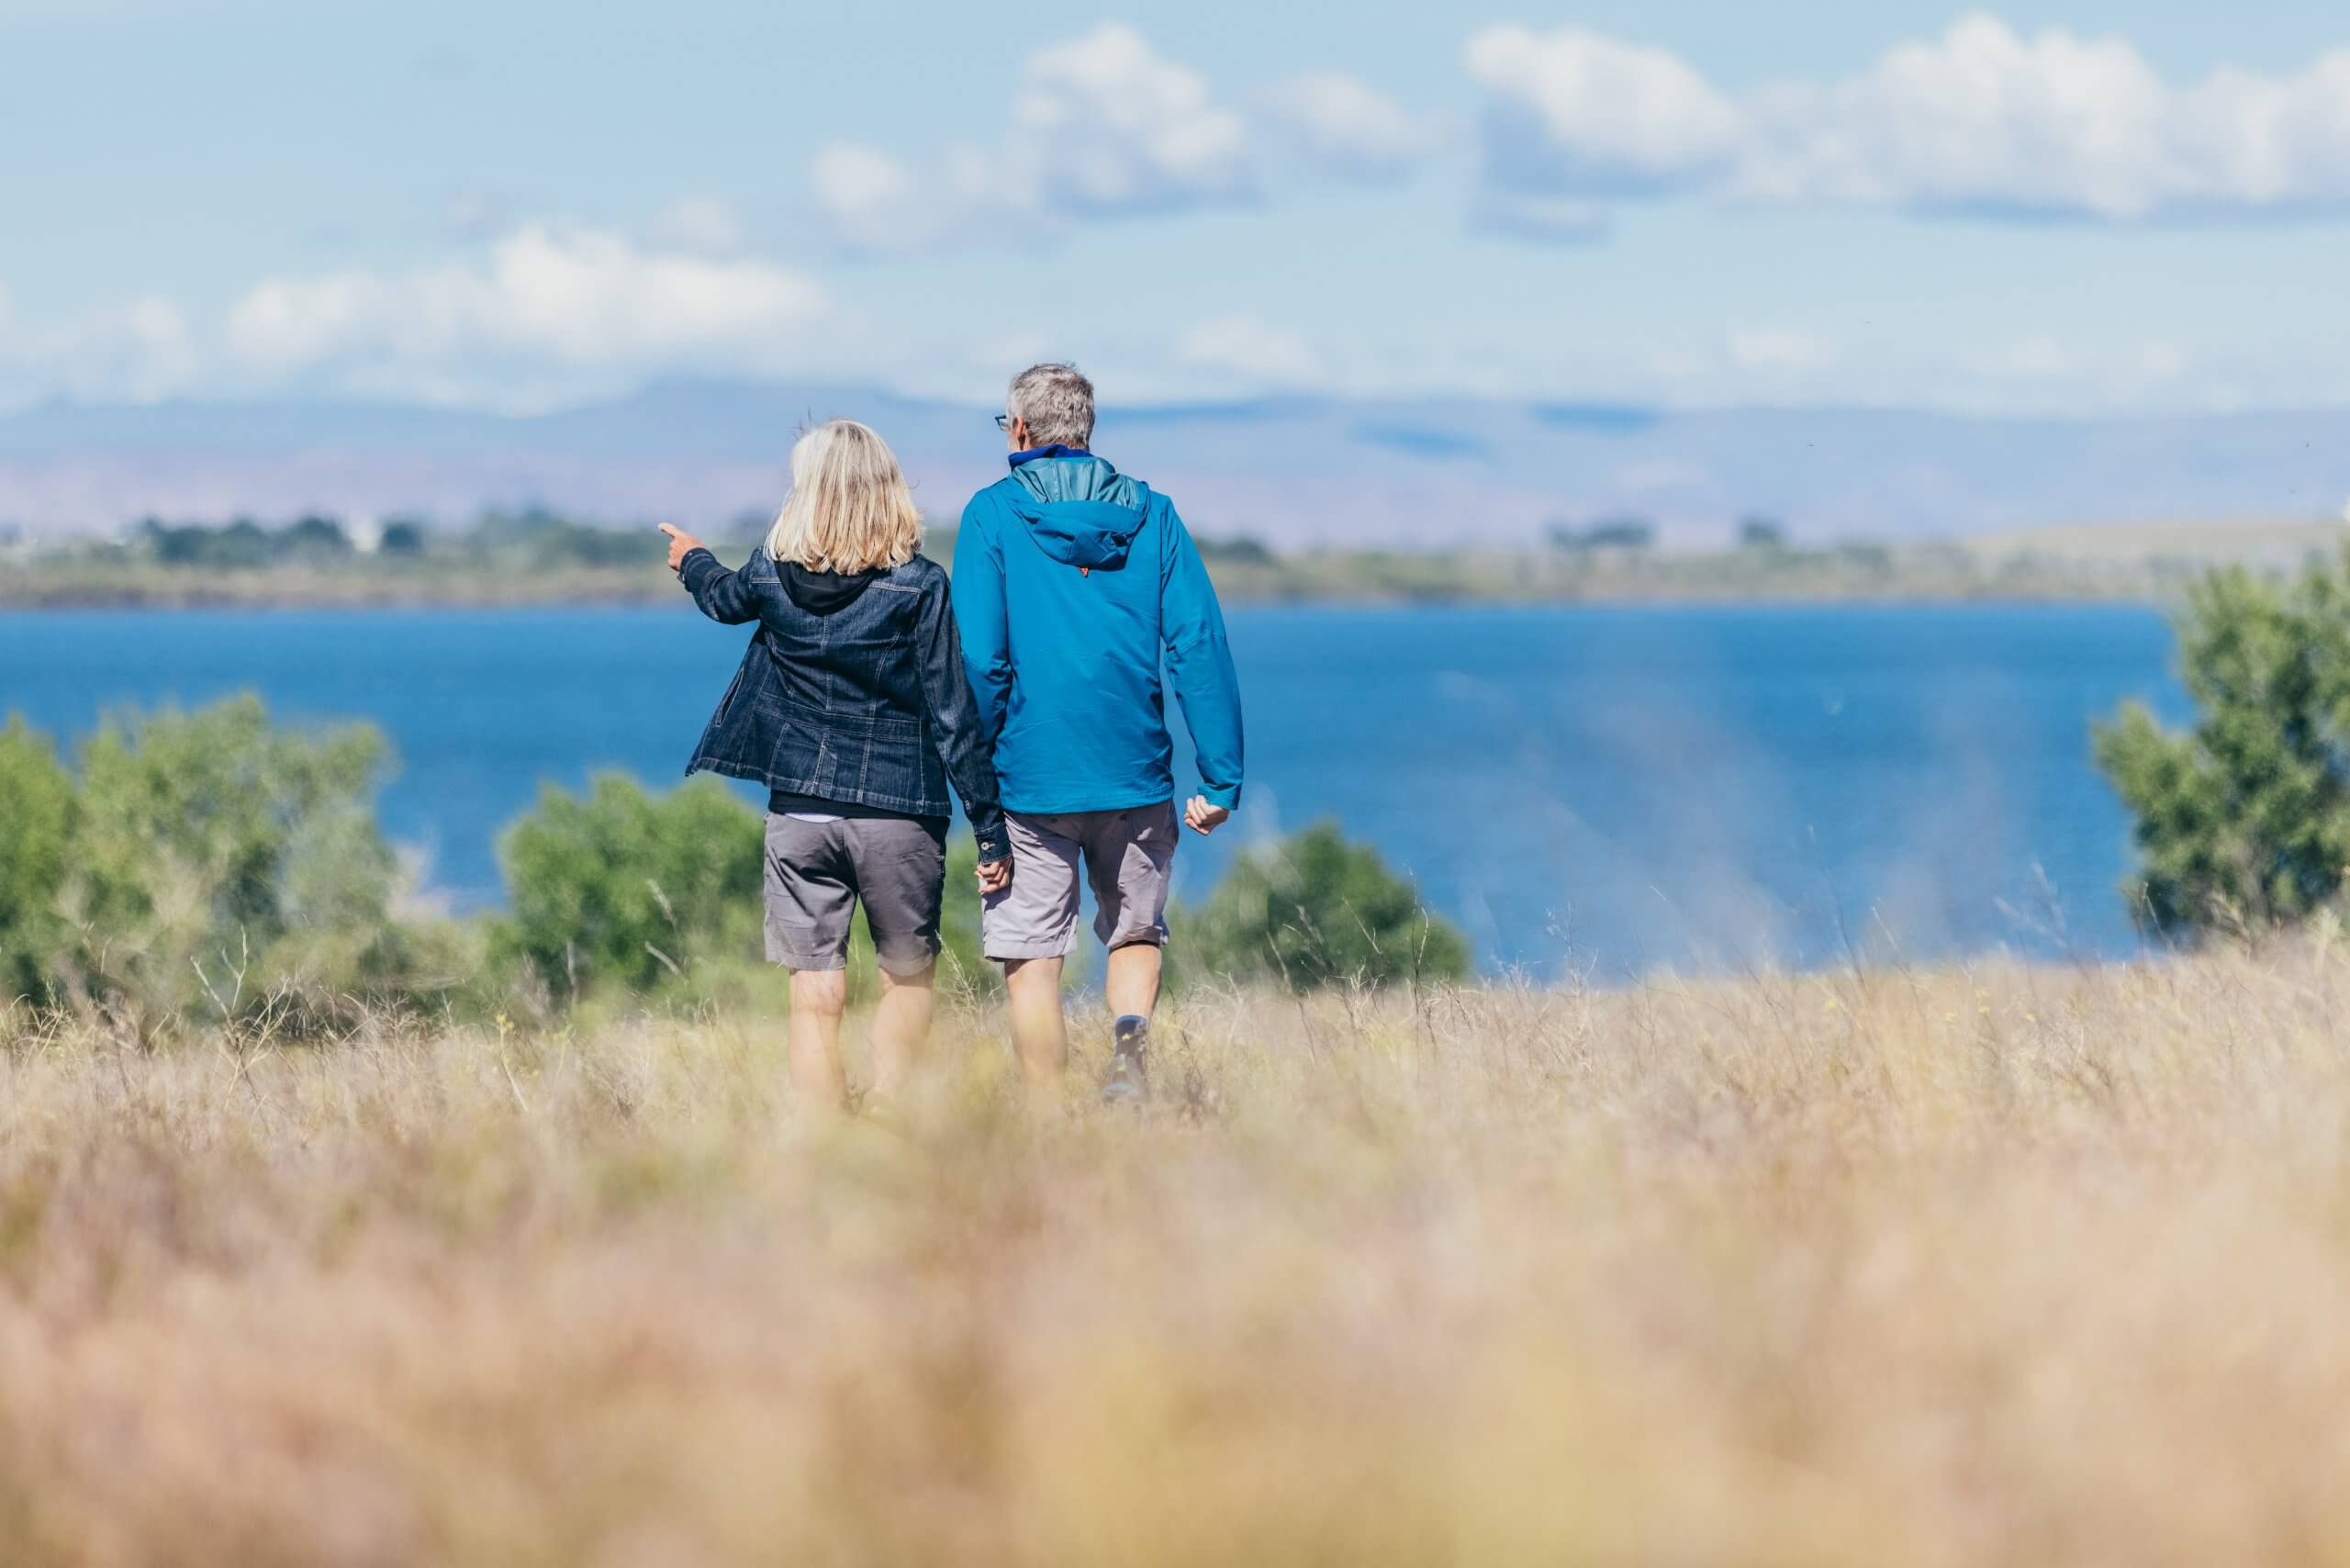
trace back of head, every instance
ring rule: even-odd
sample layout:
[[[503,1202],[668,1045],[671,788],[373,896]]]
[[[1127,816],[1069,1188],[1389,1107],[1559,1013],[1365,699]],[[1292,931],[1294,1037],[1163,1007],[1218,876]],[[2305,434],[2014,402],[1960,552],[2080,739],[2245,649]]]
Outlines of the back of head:
[[[778,562],[793,562],[815,571],[850,573],[906,565],[920,546],[920,520],[908,486],[891,450],[874,430],[856,421],[837,419],[820,425],[801,435],[791,454],[792,488],[767,538],[767,552]]]
[[[1007,412],[1025,423],[1030,440],[1039,448],[1057,444],[1081,449],[1090,449],[1095,420],[1095,397],[1092,383],[1071,364],[1046,363],[1029,367],[1013,379],[1007,400]]]

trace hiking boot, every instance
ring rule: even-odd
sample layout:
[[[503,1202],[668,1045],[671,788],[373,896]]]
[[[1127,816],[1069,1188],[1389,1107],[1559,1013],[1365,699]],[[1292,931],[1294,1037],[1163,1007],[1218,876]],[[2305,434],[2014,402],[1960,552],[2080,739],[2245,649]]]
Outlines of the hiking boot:
[[[1102,1088],[1101,1098],[1103,1104],[1139,1105],[1148,1099],[1148,1081],[1146,1058],[1148,1037],[1148,1021],[1142,1017],[1129,1016],[1118,1019],[1114,1026],[1113,1060]]]

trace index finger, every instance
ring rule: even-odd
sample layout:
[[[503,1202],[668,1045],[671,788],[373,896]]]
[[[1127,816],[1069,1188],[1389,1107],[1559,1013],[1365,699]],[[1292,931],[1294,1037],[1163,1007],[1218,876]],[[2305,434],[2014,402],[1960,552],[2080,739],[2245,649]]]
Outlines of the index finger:
[[[656,525],[658,530],[674,539],[681,536],[681,531],[674,525],[665,522]]]

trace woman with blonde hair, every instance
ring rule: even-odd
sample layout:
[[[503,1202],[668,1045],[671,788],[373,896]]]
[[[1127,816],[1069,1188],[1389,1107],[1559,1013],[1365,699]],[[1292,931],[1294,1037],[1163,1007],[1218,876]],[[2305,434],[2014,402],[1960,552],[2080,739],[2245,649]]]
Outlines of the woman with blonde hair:
[[[851,420],[832,420],[803,433],[791,453],[792,488],[767,538],[741,570],[726,570],[699,540],[666,523],[670,565],[704,614],[723,624],[758,623],[749,648],[686,771],[707,770],[764,783],[770,791],[765,859],[767,957],[792,970],[789,1053],[794,1084],[824,1107],[838,1107],[846,1091],[839,1047],[851,914],[863,902],[884,982],[872,1029],[875,1092],[896,1092],[928,1031],[939,931],[951,781],[979,840],[981,890],[1008,887],[1013,862],[989,749],[966,676],[943,568],[919,554],[920,521],[896,458],[876,431]]]

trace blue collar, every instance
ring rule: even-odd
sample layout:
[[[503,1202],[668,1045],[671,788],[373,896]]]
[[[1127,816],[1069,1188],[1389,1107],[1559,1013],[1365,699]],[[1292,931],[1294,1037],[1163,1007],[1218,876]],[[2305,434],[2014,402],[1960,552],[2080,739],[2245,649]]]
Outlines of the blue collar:
[[[1087,449],[1058,443],[1009,454],[1009,465],[1015,469],[1029,462],[1043,459],[1064,457],[1085,457],[1091,455]]]

